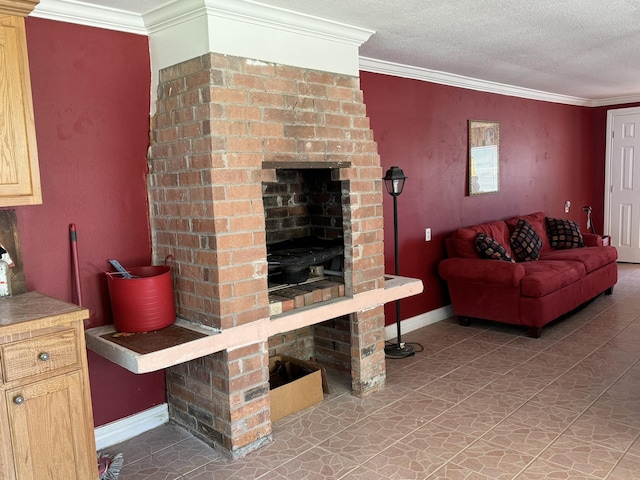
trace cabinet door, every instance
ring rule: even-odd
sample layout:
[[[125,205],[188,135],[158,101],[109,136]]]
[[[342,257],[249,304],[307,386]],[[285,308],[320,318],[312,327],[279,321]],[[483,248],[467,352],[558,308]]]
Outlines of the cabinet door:
[[[12,206],[42,203],[31,89],[25,30],[23,18],[7,15],[0,15],[0,187],[0,206]]]
[[[90,436],[87,429],[92,427],[91,422],[87,422],[87,415],[84,408],[81,372],[77,371],[13,389],[6,392],[10,431],[17,478],[21,480],[59,480],[85,480],[98,478],[96,452],[91,450]]]

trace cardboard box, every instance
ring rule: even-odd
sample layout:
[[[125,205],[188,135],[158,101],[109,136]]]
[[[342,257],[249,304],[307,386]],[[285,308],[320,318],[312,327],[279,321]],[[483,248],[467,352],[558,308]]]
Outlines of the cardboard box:
[[[276,421],[286,416],[321,402],[323,398],[323,392],[326,388],[326,373],[315,364],[283,355],[269,358],[270,385],[271,421]]]

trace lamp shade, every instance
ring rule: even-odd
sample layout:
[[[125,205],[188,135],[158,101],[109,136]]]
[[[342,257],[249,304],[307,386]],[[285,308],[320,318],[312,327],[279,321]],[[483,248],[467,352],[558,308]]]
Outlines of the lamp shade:
[[[403,190],[405,181],[407,178],[404,173],[398,166],[393,166],[389,169],[388,169],[383,179],[388,193],[395,197],[399,196]]]

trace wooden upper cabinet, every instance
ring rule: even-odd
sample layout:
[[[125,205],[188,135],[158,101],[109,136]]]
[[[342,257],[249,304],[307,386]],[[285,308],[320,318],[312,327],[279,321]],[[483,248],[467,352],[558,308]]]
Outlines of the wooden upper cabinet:
[[[0,112],[0,206],[11,206],[41,204],[42,200],[34,120],[24,18],[19,16],[0,14],[0,100],[2,104]],[[3,11],[4,3],[0,0],[0,12]]]

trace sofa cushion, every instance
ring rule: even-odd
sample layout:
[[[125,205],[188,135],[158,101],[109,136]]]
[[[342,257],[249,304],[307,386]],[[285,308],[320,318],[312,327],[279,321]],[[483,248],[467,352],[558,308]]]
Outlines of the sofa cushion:
[[[488,259],[499,260],[511,262],[516,262],[507,251],[504,246],[488,235],[483,233],[477,233],[475,244],[476,249],[481,256]]]
[[[542,241],[540,237],[530,224],[523,219],[519,219],[515,229],[510,238],[510,245],[516,260],[520,262],[527,261],[534,261],[538,259],[542,246]]]
[[[525,275],[521,282],[521,291],[522,295],[530,297],[541,297],[573,283],[585,276],[586,272],[584,265],[580,262],[574,261],[551,261],[541,260],[537,262],[531,262],[521,263],[525,270]]]
[[[536,232],[542,241],[542,247],[541,252],[550,251],[551,249],[546,227],[546,214],[543,212],[538,212],[530,214],[524,216],[516,217],[506,220],[507,225],[511,235],[514,231],[520,218],[530,224]]]
[[[503,246],[508,254],[513,258],[513,253],[509,245],[509,239],[510,233],[504,221],[496,221],[472,226],[464,228],[457,229],[453,236],[457,255],[461,257],[474,258],[482,258],[475,247],[475,241],[478,233],[483,233],[491,237]]]
[[[604,247],[587,247],[576,249],[567,249],[553,250],[541,255],[540,260],[559,261],[575,261],[583,264],[587,272],[593,271],[617,260],[617,250],[613,247]]]
[[[547,227],[547,231],[551,247],[557,249],[567,249],[584,247],[584,241],[578,225],[576,222],[566,219],[558,219],[547,217],[546,221]]]

